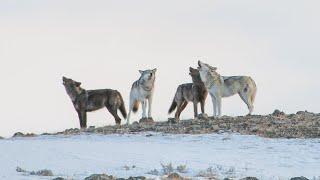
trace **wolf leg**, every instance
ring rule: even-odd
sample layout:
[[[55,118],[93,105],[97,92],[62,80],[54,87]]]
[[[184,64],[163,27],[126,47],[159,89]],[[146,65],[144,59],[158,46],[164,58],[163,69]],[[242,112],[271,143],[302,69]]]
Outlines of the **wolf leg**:
[[[145,99],[141,102],[142,104],[142,111],[143,109],[142,114],[142,118],[146,118],[146,100]]]
[[[217,103],[216,100],[215,96],[213,95],[211,95],[213,107],[213,117],[216,118],[217,114],[217,104],[215,103]]]
[[[118,108],[114,106],[113,107],[109,106],[106,106],[108,110],[113,116],[117,125],[120,125],[121,123],[121,118],[118,116],[117,111]]]
[[[83,120],[84,128],[87,128],[87,114],[84,110],[83,115]]]
[[[201,107],[201,111],[204,116],[205,113],[205,101],[203,100],[200,101]]]
[[[184,101],[178,101],[177,104],[177,109],[175,115],[175,119],[178,120],[179,120],[180,114],[181,113],[180,110],[182,106],[183,102]]]
[[[178,119],[180,119],[180,116],[182,112],[186,107],[188,103],[187,101],[183,101],[179,109],[177,110],[178,114]]]
[[[148,118],[151,119],[152,119],[152,107],[153,97],[150,96],[148,99]]]
[[[131,114],[133,107],[133,101],[131,100],[130,99],[129,110],[127,118],[127,123],[125,124],[129,125],[130,124],[130,120]]]
[[[249,114],[247,115],[251,115],[251,114],[253,111],[253,106],[251,102],[249,97],[249,93],[240,92],[239,95],[243,101],[244,101],[247,106],[249,110]]]
[[[81,129],[83,129],[87,127],[87,116],[85,111],[77,111],[78,113],[80,124]]]
[[[217,107],[217,112],[218,112],[217,116],[219,119],[222,115],[222,111],[221,113],[222,107],[222,102],[221,104],[222,98],[221,97],[217,97],[216,99]]]
[[[193,101],[194,109],[194,118],[197,119],[198,115],[198,102],[197,101]]]
[[[132,110],[130,108],[127,118],[127,123],[125,124],[129,125],[130,121],[130,118]]]

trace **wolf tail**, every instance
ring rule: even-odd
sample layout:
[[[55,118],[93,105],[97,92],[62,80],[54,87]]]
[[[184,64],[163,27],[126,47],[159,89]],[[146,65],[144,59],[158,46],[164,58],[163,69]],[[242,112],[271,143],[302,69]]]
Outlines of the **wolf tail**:
[[[257,92],[257,87],[255,81],[250,77],[251,84],[252,88],[251,86],[253,92],[252,93],[250,99],[251,103],[253,104],[254,103]]]
[[[170,114],[175,110],[177,106],[177,102],[174,100],[173,101],[170,108],[168,112]]]
[[[255,82],[254,84],[255,86],[254,91],[251,97],[251,102],[254,103],[256,96],[257,92],[257,88]]]
[[[120,98],[121,104],[119,108],[120,111],[122,115],[125,119],[127,118],[127,114],[124,101],[120,93],[118,91],[118,94]]]
[[[132,111],[135,113],[138,111],[139,107],[139,101],[135,101],[133,105]]]

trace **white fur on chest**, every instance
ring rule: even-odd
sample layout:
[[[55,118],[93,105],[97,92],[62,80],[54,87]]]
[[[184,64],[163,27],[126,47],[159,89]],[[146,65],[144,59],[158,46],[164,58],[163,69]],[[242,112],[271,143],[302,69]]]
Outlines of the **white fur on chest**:
[[[135,100],[136,99],[142,101],[148,97],[153,94],[153,88],[151,91],[147,91],[145,90],[141,87],[137,88],[132,89],[131,94],[132,98],[133,96]]]

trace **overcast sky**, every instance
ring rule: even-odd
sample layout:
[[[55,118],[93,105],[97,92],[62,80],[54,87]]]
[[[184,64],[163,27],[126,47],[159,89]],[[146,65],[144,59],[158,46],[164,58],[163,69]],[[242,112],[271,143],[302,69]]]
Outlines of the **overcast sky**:
[[[85,89],[110,88],[120,90],[128,106],[129,94],[132,82],[139,78],[139,69],[158,68],[153,113],[154,120],[162,121],[168,118],[167,111],[172,101],[176,89],[179,84],[191,82],[188,72],[189,65],[195,67],[198,59],[217,67],[221,75],[249,75],[257,82],[258,92],[254,114],[269,114],[276,108],[291,114],[299,110],[319,112],[320,88],[319,78],[320,62],[319,48],[320,36],[320,2],[316,0],[270,0],[266,1],[246,0],[232,0],[228,1],[204,0],[191,1],[185,0],[163,0],[159,1],[147,0],[92,0],[88,1],[78,0],[32,0],[28,1],[2,0],[0,4],[0,63],[1,97],[0,110],[1,114],[0,136],[9,136],[18,131],[27,132],[53,132],[79,126],[78,118],[70,99],[66,94],[61,81],[63,75],[82,82]],[[247,108],[237,95],[223,100],[223,115],[246,115]],[[88,124],[96,127],[115,123],[112,117],[105,109],[88,114]],[[182,113],[182,118],[192,118],[192,106],[189,105],[186,112]],[[206,109],[209,115],[212,115],[211,97],[208,97]],[[138,120],[141,115],[140,111],[131,120]]]

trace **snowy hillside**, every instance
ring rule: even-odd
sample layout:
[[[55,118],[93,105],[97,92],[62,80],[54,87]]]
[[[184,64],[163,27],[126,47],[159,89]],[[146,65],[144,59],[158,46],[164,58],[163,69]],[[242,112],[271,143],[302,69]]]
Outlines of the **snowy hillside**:
[[[17,166],[30,170],[51,169],[54,175],[67,178],[82,179],[92,174],[103,173],[120,177],[139,176],[156,177],[147,173],[155,169],[161,174],[162,170],[161,164],[171,164],[175,167],[182,165],[188,166],[184,176],[191,177],[196,177],[210,168],[219,178],[232,177],[242,177],[253,176],[263,179],[285,179],[297,176],[304,176],[311,178],[320,176],[316,170],[320,168],[320,139],[290,139],[267,139],[254,136],[246,136],[234,134],[198,135],[173,135],[144,133],[135,135],[98,135],[62,136],[42,136],[31,138],[19,138],[0,140],[0,179],[39,179],[39,177],[16,172]],[[43,179],[53,179],[51,178],[40,177]]]

